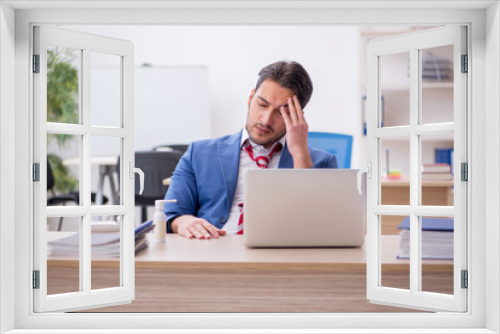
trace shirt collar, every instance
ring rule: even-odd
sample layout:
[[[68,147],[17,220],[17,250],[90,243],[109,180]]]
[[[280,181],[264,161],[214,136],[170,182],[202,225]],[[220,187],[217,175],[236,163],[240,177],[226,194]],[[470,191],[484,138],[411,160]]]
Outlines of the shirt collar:
[[[251,140],[247,131],[245,128],[243,128],[242,133],[240,147],[242,148],[246,140],[248,139],[252,147],[252,149],[263,151],[263,150],[268,151],[271,149],[267,149],[263,146],[255,143]],[[283,145],[281,146],[284,147],[285,146],[286,138],[286,133],[285,135],[281,137],[278,141],[279,142]]]

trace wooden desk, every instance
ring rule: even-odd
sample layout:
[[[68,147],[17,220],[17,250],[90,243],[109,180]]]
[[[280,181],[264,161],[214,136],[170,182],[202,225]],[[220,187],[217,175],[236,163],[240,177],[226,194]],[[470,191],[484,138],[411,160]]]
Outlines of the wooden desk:
[[[242,236],[229,236],[211,240],[190,240],[174,235],[168,235],[166,244],[150,243],[149,248],[136,255],[136,298],[131,304],[95,309],[89,312],[407,312],[411,310],[371,304],[366,299],[366,267],[365,248],[295,249],[248,249],[243,244]],[[409,261],[395,259],[400,238],[394,236],[383,236],[383,284],[393,287],[409,284]],[[453,282],[452,274],[453,266],[450,261],[426,261],[424,266],[425,280],[422,284],[438,288],[442,292],[451,293]],[[70,276],[78,277],[78,262],[51,258],[48,263],[49,294],[64,290]],[[92,261],[92,287],[110,287],[110,277],[116,277],[118,263],[116,259]]]
[[[453,206],[454,203],[453,190],[454,181],[422,181],[422,205],[441,206]],[[404,177],[400,180],[395,180],[391,181],[387,180],[383,180],[382,183],[381,195],[382,205],[410,205],[410,185],[408,177]],[[400,231],[397,228],[403,219],[405,217],[391,216],[384,216],[382,223],[382,234],[387,235],[399,234]]]

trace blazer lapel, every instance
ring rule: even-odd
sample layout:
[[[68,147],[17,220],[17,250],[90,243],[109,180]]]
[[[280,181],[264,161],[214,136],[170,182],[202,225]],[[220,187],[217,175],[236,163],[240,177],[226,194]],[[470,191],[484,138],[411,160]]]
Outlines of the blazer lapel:
[[[225,182],[227,194],[227,205],[228,211],[232,203],[237,183],[239,167],[240,149],[242,131],[239,132],[230,136],[226,139],[218,143],[219,155],[220,153],[221,172]]]
[[[293,160],[291,155],[288,150],[286,142],[282,152],[278,166],[278,168],[293,168]]]

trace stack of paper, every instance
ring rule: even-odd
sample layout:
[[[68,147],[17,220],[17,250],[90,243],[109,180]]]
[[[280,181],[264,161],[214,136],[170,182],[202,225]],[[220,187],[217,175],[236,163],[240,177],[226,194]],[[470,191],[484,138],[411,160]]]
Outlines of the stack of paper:
[[[445,163],[437,163],[435,164],[423,164],[422,169],[422,181],[429,181],[433,180],[438,181],[450,181],[454,179],[451,173],[451,169],[449,164]]]
[[[454,249],[453,244],[454,240],[453,236],[454,224],[454,220],[451,218],[422,218],[422,259],[447,259],[453,259],[453,253]],[[402,230],[400,233],[400,249],[397,258],[402,259],[410,259],[410,218],[406,217],[398,228]]]
[[[120,257],[120,235],[119,224],[112,222],[115,224],[105,223],[97,223],[96,227],[92,226],[91,241],[91,258],[99,258]],[[48,257],[79,257],[80,251],[80,233],[75,233],[73,235],[48,242]],[[155,228],[151,220],[142,224],[135,229],[135,254],[147,247],[148,243],[145,234]]]

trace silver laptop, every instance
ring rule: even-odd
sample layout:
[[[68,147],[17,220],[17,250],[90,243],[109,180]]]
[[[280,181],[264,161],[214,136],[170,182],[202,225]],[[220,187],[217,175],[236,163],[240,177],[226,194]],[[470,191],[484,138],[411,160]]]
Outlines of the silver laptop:
[[[361,196],[357,189],[357,170],[349,169],[274,169],[272,170],[246,170],[244,178],[244,242],[249,247],[354,247],[363,245],[365,234],[366,209],[365,190]],[[363,180],[362,189],[365,189]]]

